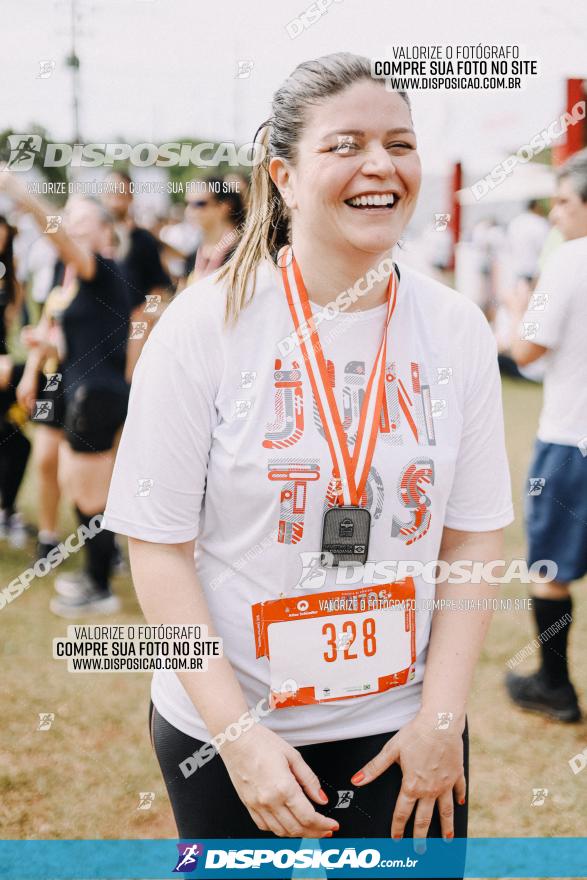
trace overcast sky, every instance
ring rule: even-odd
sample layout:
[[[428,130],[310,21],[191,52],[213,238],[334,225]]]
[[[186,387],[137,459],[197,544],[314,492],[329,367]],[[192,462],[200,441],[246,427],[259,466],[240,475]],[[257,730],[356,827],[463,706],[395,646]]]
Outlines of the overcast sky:
[[[256,0],[252,4],[235,0],[207,3],[197,0],[77,0],[80,30],[78,52],[81,59],[81,128],[84,141],[143,140],[161,142],[188,135],[220,140],[250,141],[259,123],[268,116],[271,93],[298,62],[330,52],[347,50],[382,58],[391,44],[523,44],[527,57],[540,59],[542,75],[520,92],[422,92],[412,94],[415,121],[425,170],[443,171],[458,156],[477,169],[487,168],[532,137],[564,110],[564,77],[587,76],[587,6],[575,0],[493,0],[488,4],[457,0],[337,0],[323,17],[292,40],[285,26],[311,4],[306,0]],[[0,130],[9,126],[26,133],[31,122],[42,123],[56,141],[72,137],[70,76],[63,63],[69,47],[70,0],[2,0],[3,51],[0,55]],[[40,60],[55,60],[57,69],[49,79],[37,79]],[[249,78],[236,78],[238,59],[253,63]]]

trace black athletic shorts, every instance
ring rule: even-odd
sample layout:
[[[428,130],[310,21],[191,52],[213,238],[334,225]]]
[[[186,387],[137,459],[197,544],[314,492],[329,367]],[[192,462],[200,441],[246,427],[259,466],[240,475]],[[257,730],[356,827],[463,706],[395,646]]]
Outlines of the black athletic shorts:
[[[81,452],[103,452],[112,448],[116,433],[124,422],[127,412],[129,389],[89,388],[83,384],[77,387],[71,396],[65,396],[61,382],[52,384],[45,374],[40,373],[38,381],[35,409],[32,414],[32,420],[47,427],[65,431],[65,436],[72,449]],[[25,364],[15,364],[12,369],[8,387],[0,392],[0,421],[3,421],[8,410],[16,402],[16,389],[22,378]],[[45,408],[43,402],[48,404]]]
[[[186,779],[178,765],[205,744],[179,731],[164,719],[151,703],[150,712],[151,738],[172,806],[180,839],[233,838],[277,838],[273,833],[259,830],[235,790],[222,760],[218,753]],[[402,773],[398,764],[394,764],[373,782],[363,788],[352,788],[349,777],[377,754],[395,732],[299,747],[298,751],[320,779],[321,786],[328,796],[329,803],[319,811],[337,820],[341,830],[332,838],[389,838],[393,811],[401,787]],[[465,805],[454,804],[454,831],[456,839],[467,837],[468,793]],[[430,838],[442,838],[438,808],[436,804],[428,834]],[[464,766],[468,785],[468,729],[464,727]],[[353,795],[347,808],[339,808],[340,795],[353,789]],[[405,838],[413,837],[414,813],[406,825]]]
[[[65,438],[73,450],[80,452],[102,452],[112,449],[116,432],[125,421],[128,403],[128,388],[124,391],[102,388],[91,388],[81,385],[76,388],[71,397],[66,397],[64,422]]]

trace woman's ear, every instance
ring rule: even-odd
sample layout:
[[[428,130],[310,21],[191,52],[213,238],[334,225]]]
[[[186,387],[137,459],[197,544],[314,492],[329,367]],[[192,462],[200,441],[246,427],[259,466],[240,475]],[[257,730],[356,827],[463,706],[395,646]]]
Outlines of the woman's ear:
[[[291,210],[297,206],[295,199],[294,188],[294,171],[286,160],[279,157],[275,157],[270,160],[268,169],[271,179],[278,190],[287,208]]]

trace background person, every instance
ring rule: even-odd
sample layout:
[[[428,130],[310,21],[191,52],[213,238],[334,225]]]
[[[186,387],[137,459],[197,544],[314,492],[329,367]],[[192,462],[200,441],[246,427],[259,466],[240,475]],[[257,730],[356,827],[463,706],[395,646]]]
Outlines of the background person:
[[[539,261],[551,227],[542,212],[540,201],[533,199],[528,202],[526,209],[510,222],[507,229],[507,244],[509,249],[513,272],[517,283],[522,283],[526,285],[529,292],[534,289],[539,272]]]
[[[131,322],[136,329],[129,340],[127,354],[127,379],[129,382],[143,346],[170,295],[171,280],[162,263],[160,251],[162,246],[149,230],[139,227],[133,219],[132,210],[133,203],[132,178],[124,171],[113,171],[105,179],[101,202],[114,219],[116,242],[112,256],[117,262],[127,282],[131,309]],[[146,296],[160,297],[157,307],[147,305]]]
[[[7,538],[14,547],[24,548],[27,538],[27,532],[22,515],[15,510],[16,500],[25,472],[30,453],[31,443],[20,428],[26,416],[18,406],[16,400],[16,387],[22,372],[22,367],[15,364],[9,354],[9,336],[21,312],[23,297],[23,291],[17,277],[14,253],[15,229],[4,216],[0,216],[0,537]]]
[[[201,231],[200,243],[186,261],[185,272],[187,276],[186,286],[212,273],[229,260],[236,248],[239,238],[239,228],[244,218],[244,203],[240,193],[225,184],[225,178],[219,176],[197,181],[186,192],[186,212]]]
[[[37,327],[28,326],[22,329],[21,339],[28,352],[20,380],[16,384],[17,399],[26,412],[34,416],[36,401],[48,404],[48,411],[35,424],[33,435],[33,463],[37,478],[37,559],[45,558],[50,551],[58,546],[58,518],[61,493],[59,482],[59,448],[63,438],[63,427],[65,416],[65,399],[57,380],[62,374],[56,349],[50,350],[46,344],[51,332],[51,323],[54,314],[58,314],[61,288],[59,260],[53,271],[53,280]]]
[[[579,722],[581,712],[568,669],[568,642],[572,612],[571,582],[581,579],[587,572],[587,352],[585,348],[587,322],[587,149],[570,158],[558,171],[558,186],[550,217],[565,239],[545,265],[529,305],[526,296],[512,299],[509,304],[517,332],[512,342],[512,355],[520,368],[547,354],[544,379],[544,397],[533,460],[528,473],[530,488],[536,479],[544,483],[526,494],[525,507],[529,565],[543,559],[553,560],[559,569],[556,579],[548,583],[537,583],[532,586],[532,607],[538,634],[548,632],[549,638],[541,640],[541,664],[538,671],[526,677],[510,672],[506,678],[507,690],[514,703],[522,708],[537,711],[563,722]],[[555,627],[559,630],[551,635],[550,627]]]
[[[159,234],[160,240],[164,243],[167,254],[167,266],[175,286],[184,275],[185,261],[197,248],[201,239],[201,233],[195,220],[191,222],[190,217],[195,213],[190,211],[187,204],[175,204],[171,206],[169,217],[166,224],[162,226]]]
[[[498,261],[499,255],[504,245],[504,231],[495,217],[485,217],[478,221],[472,230],[471,237],[472,244],[478,254],[479,271],[481,278],[481,300],[479,304],[490,323],[494,321],[496,312],[497,294]]]
[[[77,197],[68,201],[61,225],[50,235],[62,261],[61,280],[46,303],[42,321],[43,335],[32,361],[34,369],[25,370],[21,398],[32,403],[37,385],[38,375],[46,357],[56,354],[62,373],[59,394],[64,399],[63,440],[59,446],[59,478],[62,489],[75,507],[79,522],[87,527],[92,519],[103,512],[114,459],[114,447],[126,413],[128,394],[125,372],[130,307],[126,285],[117,264],[100,254],[110,249],[112,237],[112,221],[98,201]],[[88,613],[111,613],[119,609],[119,600],[111,593],[110,580],[114,558],[114,535],[102,529],[84,544],[85,566],[83,571],[58,577],[55,583],[58,594],[51,600],[51,608],[58,616],[73,617]],[[45,228],[49,207],[28,192],[20,179],[6,169],[0,172],[0,188],[32,214],[41,228]]]

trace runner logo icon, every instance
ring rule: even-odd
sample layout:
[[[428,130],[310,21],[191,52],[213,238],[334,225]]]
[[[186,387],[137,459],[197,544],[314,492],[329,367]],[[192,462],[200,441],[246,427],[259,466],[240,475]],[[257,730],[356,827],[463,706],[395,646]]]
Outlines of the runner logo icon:
[[[187,873],[191,873],[196,869],[199,857],[203,855],[204,849],[202,844],[180,844],[176,844],[179,853],[177,863],[172,872]]]

